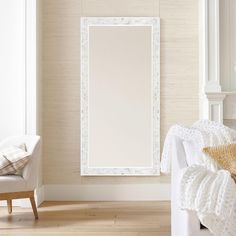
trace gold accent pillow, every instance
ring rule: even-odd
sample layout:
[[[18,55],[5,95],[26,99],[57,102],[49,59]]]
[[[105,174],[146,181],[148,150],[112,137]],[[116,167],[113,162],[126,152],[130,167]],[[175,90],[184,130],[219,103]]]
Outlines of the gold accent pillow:
[[[236,180],[236,143],[232,143],[234,144],[222,145],[211,147],[207,147],[203,148],[203,152],[216,161],[218,165],[224,169],[228,170],[231,174],[234,179]]]

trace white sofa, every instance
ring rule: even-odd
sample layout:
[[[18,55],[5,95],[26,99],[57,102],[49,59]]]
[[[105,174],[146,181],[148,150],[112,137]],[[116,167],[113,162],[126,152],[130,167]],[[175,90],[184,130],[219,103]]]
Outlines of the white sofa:
[[[212,236],[209,230],[200,228],[200,222],[195,212],[185,211],[180,209],[179,195],[180,193],[180,173],[181,169],[186,168],[187,164],[185,150],[181,139],[177,137],[173,137],[171,141],[171,150],[172,166],[171,189],[171,233],[172,236]]]

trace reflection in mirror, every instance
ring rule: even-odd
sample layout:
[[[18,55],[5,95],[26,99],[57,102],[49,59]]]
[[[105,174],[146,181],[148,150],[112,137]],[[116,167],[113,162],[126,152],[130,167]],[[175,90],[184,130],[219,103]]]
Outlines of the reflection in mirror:
[[[88,17],[81,20],[81,65],[82,69],[81,78],[81,175],[159,175],[159,106],[160,102],[159,97],[159,19],[152,17],[129,18],[125,17],[105,18],[100,18]]]

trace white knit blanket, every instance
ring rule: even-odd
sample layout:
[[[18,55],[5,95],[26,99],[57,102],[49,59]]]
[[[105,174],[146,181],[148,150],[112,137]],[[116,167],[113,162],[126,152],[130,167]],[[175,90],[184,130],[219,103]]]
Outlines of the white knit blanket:
[[[167,134],[164,144],[161,161],[161,172],[166,174],[170,173],[171,167],[171,138],[174,136],[181,138],[184,141],[194,141],[197,145],[199,150],[203,150],[203,147],[231,143],[236,139],[236,131],[233,130],[227,127],[222,124],[212,121],[206,120],[200,120],[196,122],[190,127],[179,125],[175,125],[171,127]],[[199,162],[206,167],[211,170],[217,170],[217,166],[215,162],[202,153],[202,156],[199,157]]]
[[[181,181],[181,208],[187,210],[191,210],[196,211],[197,214],[201,223],[207,227],[213,235],[218,236],[236,236],[236,185],[229,172],[224,170],[220,170],[216,172],[213,172],[201,166],[197,165],[192,166],[183,171],[183,175]]]
[[[183,175],[181,181],[181,204],[180,208],[187,210],[192,210],[196,212],[201,222],[216,236],[225,236],[236,235],[236,186],[228,171],[224,170],[218,170],[216,163],[202,153],[201,160],[201,165],[193,165],[183,170]],[[171,151],[170,143],[172,136],[176,136],[186,141],[194,141],[200,150],[206,146],[212,146],[221,144],[232,143],[236,138],[236,132],[233,130],[218,123],[206,120],[200,120],[191,127],[190,128],[177,125],[173,126],[168,133],[165,142],[162,156],[161,169],[162,173],[169,173],[171,168]]]

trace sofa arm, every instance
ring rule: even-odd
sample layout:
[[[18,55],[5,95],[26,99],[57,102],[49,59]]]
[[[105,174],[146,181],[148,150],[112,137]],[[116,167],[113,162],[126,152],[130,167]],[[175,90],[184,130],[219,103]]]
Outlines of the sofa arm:
[[[172,173],[175,172],[179,172],[181,169],[186,168],[188,167],[186,159],[186,155],[183,144],[182,140],[178,137],[172,137],[171,144],[171,149],[172,167]]]
[[[181,210],[180,205],[180,185],[183,172],[183,169],[188,167],[186,159],[186,156],[183,144],[181,139],[177,137],[173,137],[171,141],[171,156],[172,160],[171,185],[171,236],[209,236],[213,235],[206,229],[200,230],[200,222],[198,218],[196,213],[192,211]]]
[[[188,231],[188,213],[185,211],[181,210],[180,205],[180,185],[182,173],[183,169],[187,167],[186,156],[183,144],[181,139],[177,137],[172,137],[171,144],[172,171],[171,174],[171,228],[172,236],[189,236]]]

